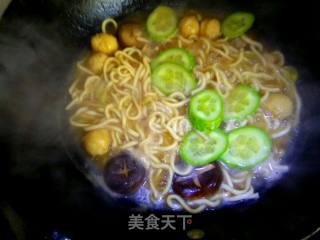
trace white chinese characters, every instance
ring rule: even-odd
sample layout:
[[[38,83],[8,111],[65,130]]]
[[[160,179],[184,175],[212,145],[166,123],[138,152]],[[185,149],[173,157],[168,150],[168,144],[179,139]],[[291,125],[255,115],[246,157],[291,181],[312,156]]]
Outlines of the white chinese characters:
[[[154,214],[151,214],[145,217],[143,215],[139,214],[132,214],[129,216],[128,225],[128,229],[131,230],[175,230],[178,228],[184,230],[186,229],[186,225],[192,223],[192,215],[162,215],[159,217]]]

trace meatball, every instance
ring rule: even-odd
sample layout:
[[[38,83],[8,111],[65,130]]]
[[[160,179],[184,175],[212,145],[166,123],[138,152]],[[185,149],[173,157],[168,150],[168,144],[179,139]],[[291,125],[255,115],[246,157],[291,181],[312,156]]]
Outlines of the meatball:
[[[102,72],[104,64],[107,58],[107,55],[101,52],[95,52],[88,58],[87,63],[90,70],[96,74],[98,74]]]
[[[127,47],[132,46],[136,47],[138,48],[142,46],[142,44],[138,39],[138,37],[142,35],[142,31],[139,26],[139,25],[131,23],[127,23],[129,24],[125,24],[120,27],[118,33],[119,39],[122,45]]]
[[[273,116],[282,120],[292,115],[293,111],[293,104],[290,98],[285,95],[277,93],[273,93],[275,94],[270,94],[270,95],[267,100],[266,99],[265,106],[266,110],[270,112]]]
[[[188,37],[194,35],[198,35],[200,27],[199,21],[198,20],[196,16],[186,16],[181,19],[179,25],[179,30],[181,34],[185,37]]]
[[[206,19],[202,21],[200,27],[200,33],[201,35],[209,38],[214,39],[220,36],[220,22],[216,19]]]
[[[93,50],[95,51],[104,53],[110,55],[117,51],[118,49],[118,43],[116,37],[115,37],[112,35],[104,33],[98,33],[91,38],[91,45]]]
[[[91,156],[97,156],[106,154],[109,150],[110,144],[110,138],[109,134],[107,130],[101,129],[97,130],[94,130],[87,133],[85,135],[83,138],[83,142],[84,148]]]

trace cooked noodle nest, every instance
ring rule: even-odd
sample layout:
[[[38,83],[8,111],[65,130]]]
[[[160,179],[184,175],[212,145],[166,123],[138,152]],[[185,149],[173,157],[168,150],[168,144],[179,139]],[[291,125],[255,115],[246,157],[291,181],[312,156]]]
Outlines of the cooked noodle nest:
[[[174,208],[181,207],[192,213],[197,213],[208,207],[215,207],[226,201],[234,201],[258,198],[258,194],[254,192],[252,181],[253,175],[251,171],[240,170],[231,172],[222,164],[221,168],[223,173],[223,182],[218,192],[210,198],[188,201],[171,191],[172,180],[174,174],[186,175],[194,169],[191,165],[181,169],[176,166],[177,149],[183,135],[191,128],[186,112],[189,97],[177,92],[169,96],[165,96],[152,87],[150,76],[150,41],[142,37],[138,39],[144,44],[141,49],[133,48],[125,48],[108,57],[104,64],[102,74],[96,75],[85,66],[84,61],[80,61],[77,65],[77,70],[82,77],[77,77],[68,90],[72,99],[66,109],[71,109],[73,113],[70,119],[71,125],[87,131],[97,129],[106,129],[110,132],[111,140],[111,149],[133,149],[140,152],[147,157],[143,159],[145,165],[148,169],[148,181],[151,193],[149,198],[154,201],[165,200],[168,206]],[[191,93],[194,94],[206,88],[215,88],[223,98],[227,97],[236,84],[242,83],[249,84],[262,93],[262,103],[266,100],[271,93],[283,91],[279,86],[289,86],[288,80],[278,71],[284,66],[284,56],[279,52],[275,52],[278,62],[272,62],[267,58],[262,44],[246,36],[242,36],[239,40],[247,47],[238,48],[224,38],[215,40],[211,40],[204,37],[195,37],[185,38],[179,34],[161,45],[162,49],[167,45],[188,48],[198,61],[193,73],[198,81],[198,87]],[[255,122],[254,116],[241,123],[228,122],[224,128],[228,131],[236,127]],[[272,138],[278,138],[289,133],[292,126],[288,124],[284,129],[276,128]],[[260,115],[265,124],[270,127],[270,120],[262,116],[263,109],[255,115]],[[116,22],[108,21],[101,26],[105,32],[107,24],[112,24],[117,27]],[[288,169],[285,167],[281,168],[279,161],[272,161],[273,165],[278,165],[278,169]],[[159,176],[165,179],[165,185],[159,186]],[[154,51],[158,51],[159,47],[154,47]]]

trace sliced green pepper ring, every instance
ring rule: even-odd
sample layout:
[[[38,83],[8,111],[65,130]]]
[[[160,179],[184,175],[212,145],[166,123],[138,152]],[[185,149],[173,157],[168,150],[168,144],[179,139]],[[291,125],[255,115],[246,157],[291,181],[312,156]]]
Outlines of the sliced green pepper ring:
[[[189,95],[194,88],[195,90],[197,83],[191,72],[190,72],[183,67],[179,65],[174,63],[167,62],[158,65],[152,72],[151,79],[153,86],[160,90],[164,95],[169,95],[175,92],[180,92],[185,95]]]
[[[272,147],[272,142],[268,135],[261,129],[256,127],[250,126],[247,126],[239,128],[233,130],[228,133],[228,137],[229,147],[227,151],[220,157],[221,161],[230,167],[235,168],[249,169],[255,166],[263,161],[270,155]]]
[[[216,91],[211,89],[207,89],[200,92],[195,95],[190,99],[189,106],[189,119],[193,127],[201,131],[208,131],[216,129],[220,124],[222,120],[223,116],[223,102],[220,96]]]
[[[148,17],[146,25],[146,29],[151,39],[157,42],[165,40],[169,38],[175,34],[177,29],[178,21],[175,11],[171,8],[166,6],[159,6],[152,11]]]
[[[255,18],[253,14],[246,12],[237,12],[230,15],[223,21],[222,26],[222,31],[223,35],[229,38],[235,38],[241,36],[251,28],[254,22]]]
[[[186,134],[183,138],[182,142],[180,146],[180,155],[182,159],[187,163],[191,165],[197,165],[195,166],[205,165],[211,162],[216,160],[227,150],[228,144],[227,136],[221,129],[216,129],[210,132],[203,132],[191,131]]]
[[[239,85],[238,85],[230,92],[225,101],[225,106],[224,119],[225,121],[232,120],[242,121],[243,120],[248,116],[256,112],[258,109],[260,105],[260,97],[257,91],[253,88],[247,85],[241,85],[243,84]]]
[[[192,55],[187,49],[181,48],[170,48],[159,53],[151,62],[151,68],[154,69],[158,64],[166,62],[170,62],[178,64],[186,68],[186,69],[191,71],[195,65],[196,62],[194,57]]]

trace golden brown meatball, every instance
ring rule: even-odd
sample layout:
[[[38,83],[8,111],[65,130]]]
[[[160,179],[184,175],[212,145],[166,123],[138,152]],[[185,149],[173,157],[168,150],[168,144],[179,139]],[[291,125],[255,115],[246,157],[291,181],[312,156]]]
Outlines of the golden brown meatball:
[[[199,21],[198,20],[196,16],[186,16],[181,19],[179,25],[179,30],[181,34],[185,37],[188,37],[192,35],[198,35],[200,27]]]
[[[220,22],[216,19],[206,19],[202,21],[200,27],[200,33],[201,35],[209,38],[214,39],[220,36]]]
[[[138,39],[138,37],[142,35],[142,31],[138,24],[129,23],[127,24],[125,24],[120,27],[118,33],[119,39],[121,43],[122,44],[127,47],[132,46],[136,47],[138,48],[142,46],[142,44]]]
[[[110,136],[107,130],[101,129],[97,130],[94,130],[87,133],[85,135],[83,138],[83,145],[86,151],[92,156],[104,155],[105,154],[109,151],[110,141]]]
[[[95,51],[104,53],[110,55],[108,54],[113,54],[114,52],[118,50],[118,43],[116,37],[113,36],[113,35],[102,33],[98,33],[91,38],[91,45],[93,50]]]
[[[95,52],[88,58],[87,63],[90,70],[96,74],[100,74],[102,72],[104,64],[107,58],[107,55],[105,53],[99,52]]]
[[[293,104],[289,97],[286,96],[282,94],[276,93],[274,93],[269,96],[265,103],[266,110],[272,113],[273,116],[280,119],[284,119],[290,116],[293,112]]]

